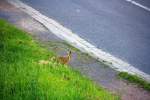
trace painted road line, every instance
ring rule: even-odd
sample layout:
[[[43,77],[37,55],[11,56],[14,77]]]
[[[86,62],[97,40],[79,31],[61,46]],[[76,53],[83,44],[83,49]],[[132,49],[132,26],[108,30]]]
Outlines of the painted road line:
[[[80,37],[76,34],[71,31],[71,30],[66,28],[56,21],[48,17],[43,15],[38,11],[31,7],[18,0],[7,0],[9,3],[15,6],[26,13],[39,22],[44,25],[47,29],[60,38],[64,40],[73,46],[79,49],[83,52],[87,53],[91,56],[99,60],[99,61],[104,62],[112,68],[118,71],[125,72],[127,72],[131,74],[135,74],[144,79],[150,82],[150,75],[147,74],[134,67],[126,62],[108,53],[103,51],[103,50],[97,48],[93,45],[89,43]]]
[[[150,8],[143,5],[133,0],[126,0],[126,1],[131,3],[141,8],[145,9],[145,10],[150,12]]]

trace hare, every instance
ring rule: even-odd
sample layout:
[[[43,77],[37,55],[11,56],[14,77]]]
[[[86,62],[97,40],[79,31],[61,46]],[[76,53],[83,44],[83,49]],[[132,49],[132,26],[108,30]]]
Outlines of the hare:
[[[72,52],[70,50],[66,56],[61,56],[57,58],[58,62],[62,63],[63,64],[68,64],[70,62],[72,55],[71,57]]]

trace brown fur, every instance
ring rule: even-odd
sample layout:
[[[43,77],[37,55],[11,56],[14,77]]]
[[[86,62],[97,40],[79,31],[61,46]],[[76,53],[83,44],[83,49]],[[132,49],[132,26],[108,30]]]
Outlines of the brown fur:
[[[60,63],[64,64],[68,64],[70,62],[71,58],[71,54],[72,54],[70,50],[68,54],[66,55],[68,56],[61,56],[57,58]]]

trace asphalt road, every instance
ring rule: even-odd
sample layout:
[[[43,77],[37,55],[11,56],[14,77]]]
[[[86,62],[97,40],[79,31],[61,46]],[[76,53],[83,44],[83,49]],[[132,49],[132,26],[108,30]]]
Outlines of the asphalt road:
[[[146,73],[150,74],[150,19],[150,12],[143,9],[126,1],[127,0],[24,0],[22,1],[39,11],[43,14],[57,21],[66,27],[72,30],[72,31],[99,48],[125,61],[126,61],[137,68],[145,72]],[[134,0],[136,1],[150,8],[150,1],[148,0]]]

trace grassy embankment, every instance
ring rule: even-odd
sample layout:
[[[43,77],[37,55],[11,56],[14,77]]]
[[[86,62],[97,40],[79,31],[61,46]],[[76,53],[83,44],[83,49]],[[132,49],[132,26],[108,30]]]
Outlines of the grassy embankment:
[[[131,83],[135,84],[144,89],[148,91],[150,91],[150,83],[147,82],[141,78],[137,77],[139,76],[129,74],[125,72],[120,72],[118,75],[119,77],[125,80],[126,80]]]
[[[102,88],[97,86],[94,84],[88,79],[82,76],[77,72],[65,65],[62,65],[54,61],[50,61],[48,65],[42,65],[38,64],[39,60],[46,60],[50,57],[56,56],[55,55],[55,54],[39,46],[39,44],[35,41],[27,34],[25,32],[18,29],[3,20],[0,20],[0,99],[3,100],[23,100],[21,99],[28,100],[119,100],[118,96],[113,95],[107,91]]]

